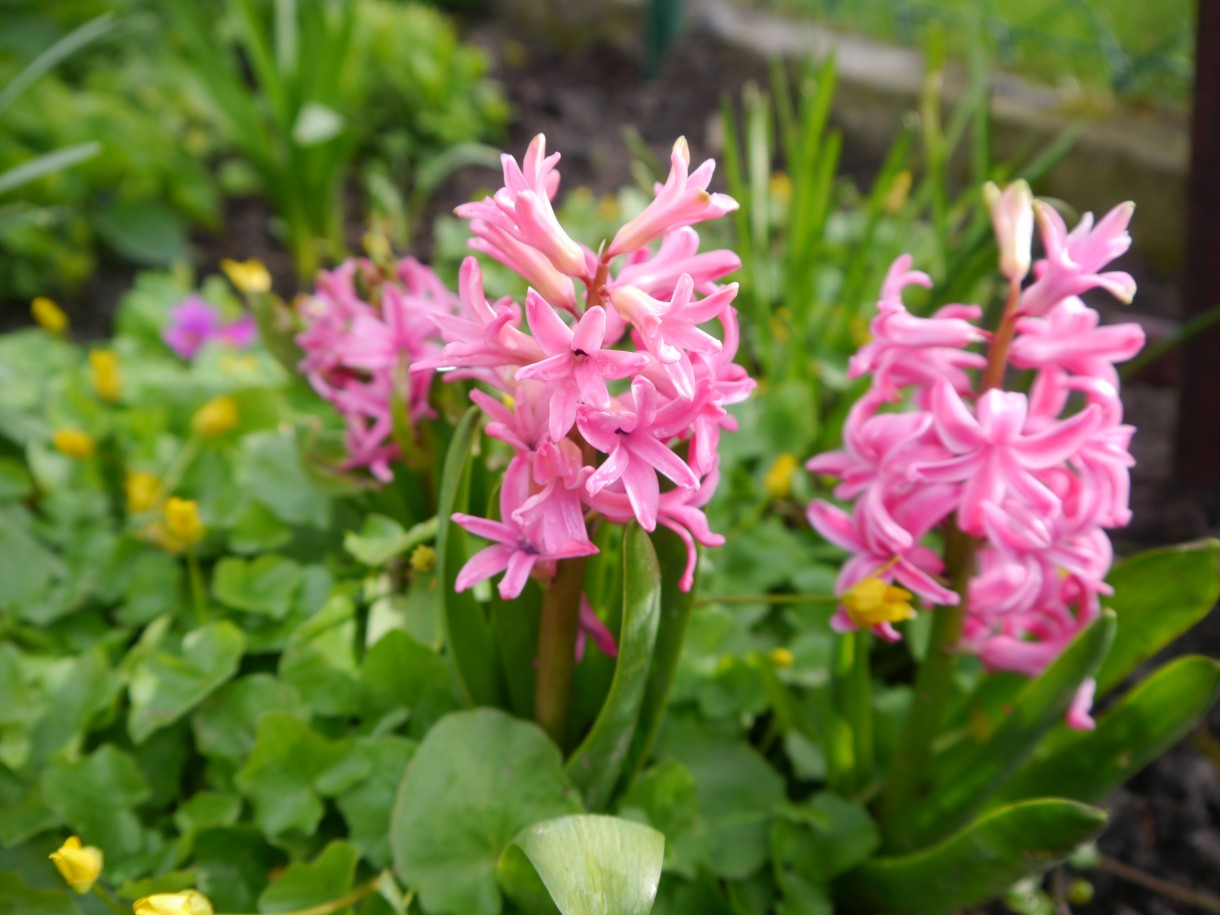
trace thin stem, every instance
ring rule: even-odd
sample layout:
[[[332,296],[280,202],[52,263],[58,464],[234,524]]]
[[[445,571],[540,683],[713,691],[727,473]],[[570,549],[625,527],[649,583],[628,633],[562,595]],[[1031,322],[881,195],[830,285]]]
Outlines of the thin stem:
[[[762,594],[758,595],[735,595],[707,596],[696,598],[694,602],[697,606],[712,604],[751,604],[755,603],[772,604],[804,604],[837,603],[839,598],[832,595]]]
[[[988,361],[981,381],[980,394],[1000,386],[1003,380],[1007,363],[1008,353],[1014,338],[1017,313],[1021,290],[1019,281],[1012,281],[1001,319],[993,337],[988,353]]]
[[[1180,902],[1197,907],[1203,911],[1211,913],[1220,913],[1220,898],[1204,892],[1181,887],[1107,856],[1102,856],[1098,864],[1098,869]]]
[[[282,915],[331,915],[351,906],[376,892],[383,876],[379,874],[376,878],[331,901],[310,907],[282,913]]]
[[[579,604],[584,582],[585,557],[560,560],[555,578],[543,596],[541,612],[535,697],[535,719],[562,750],[566,745],[571,699],[571,687],[580,614]]]
[[[966,609],[966,591],[974,566],[975,540],[954,527],[950,533],[946,547],[947,567],[960,598],[958,604],[938,607],[934,613],[930,642],[925,659],[917,674],[912,705],[895,759],[900,762],[891,768],[881,803],[882,820],[891,826],[889,839],[901,838],[893,831],[893,825],[917,797],[923,787],[935,740],[951,690],[956,661],[956,646],[960,638]]]
[[[92,889],[94,894],[108,907],[120,915],[130,915],[129,909],[120,904],[114,896],[99,883],[94,883]]]
[[[194,610],[198,621],[200,625],[205,625],[208,621],[207,603],[202,572],[198,557],[192,548],[186,552],[186,560]]]

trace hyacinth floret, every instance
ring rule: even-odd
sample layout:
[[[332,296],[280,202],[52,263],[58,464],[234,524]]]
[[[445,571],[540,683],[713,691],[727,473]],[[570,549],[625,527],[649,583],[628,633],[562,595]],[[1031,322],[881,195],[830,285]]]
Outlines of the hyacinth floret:
[[[1095,224],[1088,214],[1070,234],[1059,215],[1018,183],[1002,191],[992,186],[985,192],[1000,248],[999,266],[1008,283],[1008,302],[995,333],[979,328],[980,307],[948,305],[927,318],[913,315],[901,301],[905,287],[932,285],[927,275],[913,270],[910,255],[898,257],[885,280],[869,341],[851,360],[849,374],[870,377],[871,386],[846,417],[842,450],[813,457],[806,468],[838,479],[835,496],[852,503],[847,510],[822,499],[809,505],[809,521],[825,538],[851,553],[838,578],[840,605],[832,623],[840,632],[864,627],[889,640],[901,637],[892,624],[909,614],[895,587],[931,607],[966,604],[959,650],[977,654],[989,669],[1038,675],[1100,611],[1113,551],[1105,530],[1129,523],[1130,426],[1123,424],[1115,364],[1133,357],[1144,343],[1138,324],[1100,325],[1098,314],[1078,296],[1098,287],[1130,302],[1135,286],[1128,274],[1104,268],[1128,249],[1131,203],[1118,206]],[[957,592],[948,586],[946,565],[926,541],[931,533],[969,537],[968,563]],[[1088,729],[1094,684],[1087,680],[1068,713],[1069,725]],[[1029,372],[1027,392],[1002,389],[1006,367]],[[1040,230],[1045,257],[1031,263],[1030,246],[1034,223]]]
[[[692,226],[737,208],[731,197],[706,191],[714,168],[710,160],[691,172],[688,145],[681,139],[674,145],[670,174],[648,206],[595,251],[568,236],[551,205],[559,186],[558,154],[547,155],[544,136],[533,140],[521,162],[503,156],[504,186],[492,196],[456,208],[471,223],[471,247],[512,268],[529,285],[522,305],[511,299],[488,301],[474,257],[463,263],[456,310],[432,314],[444,348],[412,365],[415,372],[443,371],[445,379],[471,378],[500,396],[476,388],[471,397],[487,417],[487,433],[514,449],[501,491],[499,521],[457,513],[453,521],[492,543],[468,561],[456,581],[459,591],[503,572],[498,588],[505,599],[518,596],[530,576],[545,580],[555,575],[557,561],[596,553],[590,534],[593,524],[637,522],[650,533],[659,525],[675,531],[689,549],[681,586],[692,587],[697,545],[716,546],[724,540],[711,531],[703,511],[718,482],[717,445],[720,431],[735,427],[726,407],[747,397],[754,383],[733,360],[740,337],[733,302],[738,286],[719,282],[741,264],[732,251],[699,252],[699,234]]]

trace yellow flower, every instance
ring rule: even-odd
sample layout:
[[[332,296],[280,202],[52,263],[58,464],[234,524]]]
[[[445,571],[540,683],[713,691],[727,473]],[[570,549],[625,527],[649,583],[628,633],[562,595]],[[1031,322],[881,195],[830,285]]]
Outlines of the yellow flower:
[[[893,215],[899,212],[905,205],[909,197],[913,179],[912,173],[908,170],[903,170],[896,174],[882,201],[883,208],[887,214]]]
[[[252,259],[241,262],[229,259],[222,259],[219,266],[235,287],[244,294],[261,293],[269,292],[271,288],[271,277],[265,265],[257,259]]]
[[[413,570],[420,573],[426,573],[432,571],[436,565],[436,552],[434,548],[426,544],[422,544],[415,547],[410,557],[410,564]]]
[[[69,323],[68,317],[54,301],[46,297],[35,297],[31,304],[31,312],[34,319],[39,326],[50,333],[60,334],[67,330]]]
[[[185,547],[191,546],[203,539],[204,527],[200,518],[197,502],[172,496],[166,503],[164,512],[167,532],[175,541]]]
[[[769,496],[776,500],[786,498],[791,495],[792,481],[799,464],[798,460],[793,453],[784,452],[778,456],[764,478],[764,487]]]
[[[216,438],[232,430],[239,424],[239,414],[237,404],[231,397],[222,395],[214,398],[200,408],[192,419],[192,428],[195,433],[206,438]]]
[[[80,837],[73,835],[64,842],[59,849],[49,856],[62,877],[75,892],[82,894],[89,892],[101,872],[103,865],[103,854],[99,848],[92,846],[83,846]]]
[[[156,475],[145,471],[129,471],[125,477],[124,486],[128,513],[134,515],[148,511],[156,505],[160,495],[160,482]]]
[[[784,669],[792,667],[795,659],[792,651],[784,647],[775,647],[769,654],[770,661],[775,667]]]
[[[90,380],[95,390],[100,398],[108,402],[114,402],[118,400],[121,392],[121,377],[119,361],[117,355],[113,350],[105,349],[99,349],[90,351],[89,358]]]
[[[769,179],[769,191],[771,196],[781,204],[787,204],[791,201],[793,194],[793,183],[789,175],[783,172],[774,172]]]
[[[886,622],[897,622],[915,617],[915,611],[910,602],[914,595],[905,589],[887,584],[874,575],[864,579],[847,590],[840,598],[840,602],[852,620],[860,627],[870,627]]]
[[[94,438],[84,431],[74,428],[63,428],[53,431],[52,440],[54,447],[64,455],[77,460],[85,460],[90,458],[95,454],[96,446]]]
[[[213,915],[214,911],[212,904],[207,897],[195,890],[188,890],[183,892],[156,894],[136,900],[133,905],[134,915]]]

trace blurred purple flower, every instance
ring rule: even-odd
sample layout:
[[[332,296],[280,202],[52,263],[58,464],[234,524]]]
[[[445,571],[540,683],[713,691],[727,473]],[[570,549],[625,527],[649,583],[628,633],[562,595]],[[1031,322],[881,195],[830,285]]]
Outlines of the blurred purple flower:
[[[180,357],[187,360],[193,359],[201,348],[209,341],[216,340],[237,348],[247,347],[253,342],[257,329],[252,316],[248,314],[231,322],[222,321],[219,310],[196,295],[190,295],[170,311],[171,323],[163,333],[163,340]]]

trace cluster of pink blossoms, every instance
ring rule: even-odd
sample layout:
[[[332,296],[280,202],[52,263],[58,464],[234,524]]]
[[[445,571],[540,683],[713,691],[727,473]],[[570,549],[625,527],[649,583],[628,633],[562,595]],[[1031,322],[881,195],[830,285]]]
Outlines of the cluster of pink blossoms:
[[[876,579],[908,589],[928,606],[957,604],[961,598],[943,582],[944,563],[924,542],[929,531],[954,525],[974,539],[974,559],[960,649],[977,653],[989,669],[1035,675],[1045,668],[1080,630],[1098,616],[1113,551],[1104,529],[1127,525],[1131,426],[1123,424],[1115,364],[1134,356],[1145,340],[1138,324],[1099,326],[1098,314],[1077,296],[1100,287],[1129,302],[1136,288],[1129,274],[1102,270],[1129,247],[1130,203],[1115,208],[1096,225],[1088,214],[1071,234],[1052,207],[1032,201],[1024,184],[988,194],[1011,294],[1001,326],[994,335],[979,328],[980,307],[950,304],[926,319],[908,313],[901,300],[906,285],[932,285],[926,274],[910,271],[911,257],[899,257],[886,279],[869,341],[851,361],[851,377],[871,376],[872,386],[852,410],[844,428],[844,450],[814,457],[807,469],[840,478],[835,496],[855,503],[850,513],[821,500],[809,506],[809,520],[824,537],[852,553],[837,582],[844,599],[834,622],[840,630],[867,624],[884,639],[899,638],[891,623],[907,613],[864,615],[849,597],[854,586]],[[1068,717],[1073,727],[1089,728],[1093,683],[1084,685]],[[1005,365],[1033,373],[1028,394],[999,388]],[[1035,212],[1045,252],[1024,289]]]
[[[460,591],[502,572],[499,591],[506,600],[519,596],[529,577],[552,578],[558,561],[597,553],[589,534],[588,519],[598,516],[620,524],[634,519],[649,532],[662,525],[678,533],[689,549],[682,587],[692,586],[697,544],[716,546],[724,539],[711,531],[702,509],[717,484],[719,430],[734,426],[724,406],[745,399],[754,383],[733,360],[740,335],[732,302],[738,287],[716,282],[741,265],[736,255],[726,250],[698,253],[699,236],[690,226],[736,209],[733,199],[706,191],[714,166],[710,160],[692,172],[684,139],[674,144],[669,177],[646,208],[596,252],[572,239],[561,226],[550,203],[558,188],[557,154],[546,156],[544,137],[536,137],[521,162],[502,156],[505,186],[492,197],[459,207],[456,213],[470,220],[471,246],[510,267],[530,285],[523,306],[509,298],[488,302],[477,261],[469,257],[461,268],[458,312],[432,314],[445,344],[442,351],[413,364],[413,371],[446,371],[446,377],[474,379],[496,394],[477,389],[470,396],[488,417],[487,433],[515,450],[501,486],[499,521],[456,513],[455,522],[493,544],[473,556],[456,579]]]
[[[392,479],[390,464],[402,456],[393,438],[393,396],[396,390],[404,397],[412,422],[434,416],[428,398],[433,373],[414,370],[420,361],[440,351],[440,340],[433,317],[457,312],[457,299],[430,269],[409,257],[398,262],[390,276],[368,259],[349,259],[333,271],[320,273],[316,291],[300,308],[305,327],[295,340],[306,354],[300,366],[315,390],[338,410],[345,420],[348,457],[345,467],[366,467],[382,482]]]

